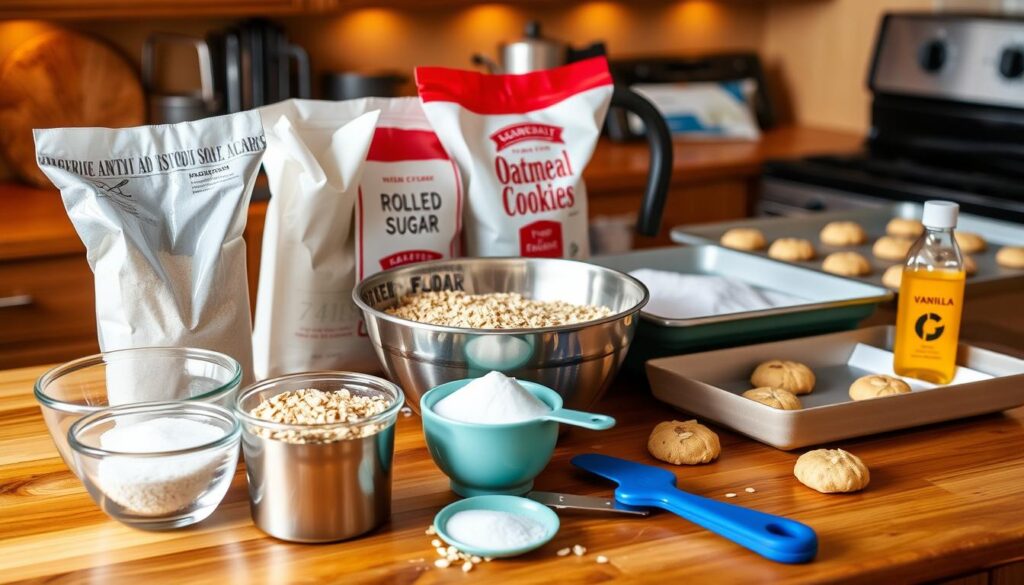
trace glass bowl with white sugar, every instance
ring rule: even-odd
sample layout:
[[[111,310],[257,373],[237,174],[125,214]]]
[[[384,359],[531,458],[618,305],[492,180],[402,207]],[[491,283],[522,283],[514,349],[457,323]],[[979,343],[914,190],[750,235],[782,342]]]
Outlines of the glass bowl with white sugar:
[[[239,362],[226,354],[198,348],[176,347],[143,347],[110,351],[76,359],[55,367],[43,374],[36,382],[34,392],[53,442],[62,458],[71,470],[78,475],[67,440],[71,425],[84,416],[109,407],[146,402],[184,401],[216,404],[230,408],[243,376]]]
[[[85,416],[72,425],[68,433],[68,443],[81,479],[93,500],[111,517],[125,524],[141,529],[160,530],[187,526],[204,520],[216,509],[229,488],[237,466],[241,428],[231,411],[216,405],[192,402],[172,401],[136,404],[107,408]]]

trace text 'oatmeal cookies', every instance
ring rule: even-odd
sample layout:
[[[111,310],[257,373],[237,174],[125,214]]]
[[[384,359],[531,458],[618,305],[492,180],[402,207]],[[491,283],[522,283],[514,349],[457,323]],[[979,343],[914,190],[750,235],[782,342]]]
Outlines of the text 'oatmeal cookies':
[[[562,301],[547,301],[527,299],[518,293],[497,293],[471,294],[461,291],[440,291],[420,293],[404,296],[397,307],[387,309],[386,313],[405,319],[435,325],[481,329],[522,329],[552,327],[591,321],[612,315],[611,309],[605,306],[591,305],[579,305]]]

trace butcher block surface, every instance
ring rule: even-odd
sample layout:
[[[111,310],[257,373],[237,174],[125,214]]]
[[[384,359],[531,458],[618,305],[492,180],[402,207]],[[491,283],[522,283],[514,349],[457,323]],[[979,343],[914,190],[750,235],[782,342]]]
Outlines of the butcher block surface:
[[[104,515],[60,459],[49,438],[32,393],[32,383],[46,368],[24,368],[0,373],[0,581],[63,583],[283,583],[287,582],[492,583],[595,583],[613,580],[665,583],[886,583],[927,582],[972,574],[956,583],[1020,583],[1024,551],[1024,410],[837,444],[859,455],[871,468],[871,484],[863,493],[824,496],[803,486],[791,474],[798,452],[781,452],[719,429],[723,453],[715,463],[692,467],[665,467],[675,473],[682,488],[723,501],[727,492],[739,494],[729,502],[804,521],[817,531],[821,545],[816,561],[798,566],[773,563],[668,513],[658,512],[647,518],[562,513],[561,532],[545,547],[519,558],[482,563],[471,572],[433,567],[437,556],[425,531],[438,509],[455,499],[444,477],[429,458],[417,416],[399,416],[394,469],[393,519],[376,532],[347,542],[322,545],[289,544],[264,535],[251,523],[244,472],[241,466],[223,503],[209,519],[192,528],[166,532],[143,532],[122,526]],[[614,486],[574,469],[568,461],[576,453],[599,452],[654,464],[644,445],[654,423],[684,416],[653,400],[643,381],[623,376],[595,410],[615,415],[619,425],[605,433],[573,430],[562,438],[552,462],[537,480],[537,490],[609,496]],[[578,544],[587,547],[587,555],[559,557],[555,551]],[[596,563],[598,554],[608,557],[608,564]]]

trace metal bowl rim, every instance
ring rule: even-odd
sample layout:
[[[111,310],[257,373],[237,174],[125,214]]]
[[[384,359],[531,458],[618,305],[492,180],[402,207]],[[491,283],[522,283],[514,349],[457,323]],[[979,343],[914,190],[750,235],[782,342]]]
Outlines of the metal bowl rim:
[[[366,314],[401,326],[410,326],[419,329],[442,333],[477,335],[521,335],[571,332],[598,325],[612,323],[639,312],[649,302],[650,294],[646,286],[639,280],[626,273],[607,267],[579,260],[558,258],[510,257],[469,257],[436,260],[401,266],[382,271],[367,278],[354,287],[352,293],[353,302]],[[565,262],[579,264],[604,272],[611,273],[620,278],[637,286],[642,293],[641,300],[631,307],[606,317],[577,323],[539,328],[488,329],[446,326],[427,323],[397,317],[371,307],[363,301],[360,293],[371,280],[383,279],[385,275],[416,267],[425,267],[429,265],[449,263],[487,263],[496,261],[502,263],[509,263],[513,261],[540,262]]]

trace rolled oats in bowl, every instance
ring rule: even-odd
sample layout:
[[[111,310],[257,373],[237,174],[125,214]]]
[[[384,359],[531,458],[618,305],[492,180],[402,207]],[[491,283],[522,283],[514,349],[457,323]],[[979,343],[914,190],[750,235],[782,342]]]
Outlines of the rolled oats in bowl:
[[[383,413],[392,405],[393,399],[382,395],[371,395],[353,394],[348,388],[326,391],[314,388],[284,391],[263,400],[249,411],[250,415],[262,420],[289,425],[324,425],[303,429],[275,429],[264,427],[254,427],[253,432],[261,437],[293,443],[324,443],[353,438],[360,438],[376,434],[383,427],[376,423],[349,426],[344,423],[356,423]]]
[[[242,425],[242,441],[253,519],[258,528],[280,539],[301,542],[326,542],[350,538],[376,528],[389,517],[395,422],[404,403],[404,394],[397,385],[378,377],[354,372],[328,371],[293,374],[265,380],[243,389],[236,398],[235,413]]]
[[[599,305],[575,304],[563,301],[549,301],[529,299],[518,293],[496,293],[472,294],[461,291],[419,292],[404,296],[397,306],[385,310],[388,314],[405,319],[435,325],[480,329],[525,329],[554,327],[597,320],[612,315],[610,307]]]
[[[587,409],[603,394],[621,364],[640,320],[638,313],[650,298],[646,286],[626,273],[590,263],[559,258],[481,257],[419,262],[382,271],[359,282],[353,290],[353,300],[363,313],[366,334],[387,376],[401,386],[415,411],[423,395],[438,385],[495,370],[553,388],[562,395],[568,408]]]

